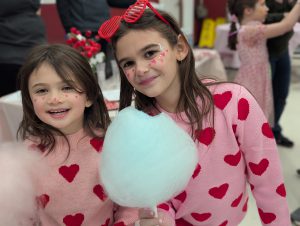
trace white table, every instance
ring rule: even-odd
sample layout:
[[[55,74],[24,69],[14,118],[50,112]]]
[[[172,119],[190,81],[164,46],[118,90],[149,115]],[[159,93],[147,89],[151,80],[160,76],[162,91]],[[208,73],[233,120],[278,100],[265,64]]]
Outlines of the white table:
[[[225,68],[219,54],[216,50],[208,49],[193,49],[194,54],[195,58],[195,66],[196,72],[199,78],[201,78],[204,76],[215,78],[221,81],[227,81],[227,77]]]
[[[8,141],[12,141],[16,140],[16,134],[18,127],[23,115],[22,111],[20,91],[13,93],[0,98],[0,142]]]
[[[238,55],[237,51],[230,50],[227,46],[228,36],[228,35],[230,28],[230,24],[221,24],[216,27],[216,37],[214,45],[214,47],[219,53],[223,62],[224,66],[227,68],[239,68],[240,64],[239,56]],[[294,34],[290,40],[289,43],[289,50],[291,54],[292,54],[300,43],[300,23],[296,23],[294,27]]]

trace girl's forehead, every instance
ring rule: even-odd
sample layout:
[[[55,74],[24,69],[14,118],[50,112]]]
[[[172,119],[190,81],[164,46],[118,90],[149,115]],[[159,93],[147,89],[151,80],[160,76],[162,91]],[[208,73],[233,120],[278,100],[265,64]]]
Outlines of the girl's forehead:
[[[75,75],[69,72],[68,75],[70,76],[66,76],[63,78],[56,72],[53,66],[45,62],[43,63],[33,71],[29,77],[29,84],[36,83],[58,83],[67,81],[71,81],[75,83],[76,83]],[[67,69],[66,72],[68,71]]]
[[[148,46],[152,44],[159,44],[164,46],[168,45],[168,41],[157,31],[153,30],[132,30],[127,33],[122,37],[120,38],[116,44],[116,53],[118,58],[122,55],[127,54],[133,52],[137,52],[144,48],[144,47]]]

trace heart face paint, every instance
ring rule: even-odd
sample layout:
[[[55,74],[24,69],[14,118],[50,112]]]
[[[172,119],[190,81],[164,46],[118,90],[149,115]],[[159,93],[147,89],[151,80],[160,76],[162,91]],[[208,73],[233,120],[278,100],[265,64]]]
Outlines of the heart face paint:
[[[161,53],[153,59],[150,61],[149,66],[150,67],[156,66],[160,66],[164,63],[164,59],[166,56],[168,52],[168,49],[165,49],[165,50],[161,47]],[[160,44],[158,45],[162,46]]]
[[[168,52],[168,49],[164,49],[162,45],[159,43],[157,44],[152,44],[150,48],[145,50],[145,52],[141,60],[146,61],[147,61],[145,68],[141,69],[144,71],[150,71],[151,68],[160,67],[164,65],[165,60],[164,60]],[[126,75],[127,79],[132,79],[138,70],[136,69],[137,65],[137,63],[140,64],[144,65],[144,63],[139,61],[140,62],[131,62],[128,64],[127,62],[122,66],[124,74]]]

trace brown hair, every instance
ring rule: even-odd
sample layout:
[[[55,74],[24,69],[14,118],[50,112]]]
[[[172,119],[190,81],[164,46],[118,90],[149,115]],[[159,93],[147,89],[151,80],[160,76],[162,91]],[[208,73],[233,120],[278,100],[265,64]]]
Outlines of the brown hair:
[[[188,46],[189,50],[186,58],[179,62],[179,73],[183,76],[180,76],[181,86],[180,88],[181,92],[177,108],[177,114],[184,108],[193,132],[196,123],[197,129],[202,129],[202,120],[213,108],[213,101],[211,93],[207,88],[198,78],[195,71],[195,61],[192,49]],[[178,35],[184,36],[177,23],[170,15],[162,11],[158,11],[169,23],[169,25],[165,23],[154,14],[152,10],[148,9],[147,8],[139,20],[134,23],[127,23],[124,21],[121,22],[120,27],[111,39],[113,48],[116,51],[116,45],[119,39],[125,35],[131,30],[153,30],[159,32],[169,43],[173,48],[177,43],[178,39]],[[135,90],[129,82],[119,66],[121,79],[120,102],[120,110],[131,105],[133,94],[135,97],[135,105],[137,109],[144,110],[150,107],[155,107],[155,99],[147,96]],[[201,110],[199,108],[196,101],[198,96],[202,101]]]
[[[259,0],[228,0],[228,9],[231,16],[235,16],[240,24],[242,20],[243,19],[244,13],[245,8],[255,8],[255,6],[258,1]],[[233,50],[236,50],[236,46],[238,42],[237,38],[238,32],[236,22],[238,21],[231,21],[230,29],[228,37],[228,47]]]
[[[76,50],[64,44],[43,44],[32,49],[20,71],[18,77],[18,84],[21,91],[23,110],[23,118],[20,124],[17,135],[24,140],[32,136],[40,138],[40,145],[50,152],[55,147],[55,140],[54,135],[58,134],[64,137],[68,143],[66,136],[62,132],[40,120],[35,114],[32,101],[30,97],[28,84],[30,76],[34,71],[38,69],[41,65],[45,63],[51,66],[62,80],[72,87],[81,92],[85,92],[88,100],[92,102],[92,106],[84,110],[84,128],[91,136],[96,136],[94,129],[101,128],[106,130],[110,122],[108,113],[100,87],[88,61]],[[79,83],[80,89],[69,82],[74,75],[76,81]]]

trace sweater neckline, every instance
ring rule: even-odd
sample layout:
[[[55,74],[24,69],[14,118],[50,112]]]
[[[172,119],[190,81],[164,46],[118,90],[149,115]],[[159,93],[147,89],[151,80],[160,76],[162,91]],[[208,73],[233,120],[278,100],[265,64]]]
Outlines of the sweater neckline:
[[[77,149],[80,144],[81,143],[88,137],[86,132],[85,132],[84,128],[82,128],[77,131],[71,134],[66,135],[67,140],[68,140],[70,147],[70,149]],[[56,135],[55,137],[56,143],[56,148],[59,149],[63,148],[68,147],[68,144],[66,140],[63,136]]]

